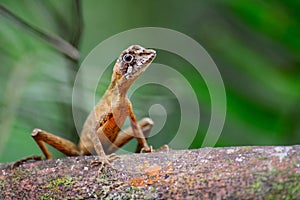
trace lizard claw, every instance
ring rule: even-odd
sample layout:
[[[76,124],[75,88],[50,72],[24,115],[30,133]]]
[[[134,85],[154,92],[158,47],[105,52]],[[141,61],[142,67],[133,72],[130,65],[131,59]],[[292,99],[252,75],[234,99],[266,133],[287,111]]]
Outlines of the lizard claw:
[[[103,169],[105,164],[112,168],[113,168],[113,167],[109,161],[109,160],[105,158],[106,159],[94,160],[93,160],[89,163],[92,165],[97,165],[101,164],[98,170],[98,173],[101,173],[102,169]]]
[[[169,146],[165,144],[165,145],[162,146],[158,149],[153,149],[153,148],[151,145],[150,147],[147,151],[144,146],[143,148],[142,148],[140,152],[140,153],[144,153],[144,152],[148,153],[153,152],[159,152],[164,151],[169,152],[170,150]]]
[[[153,152],[153,148],[151,145],[147,150],[145,147],[141,148],[140,154],[141,153],[145,152],[148,153]]]
[[[109,161],[114,161],[118,159],[120,159],[120,158],[117,154],[113,153],[109,155],[108,156]]]
[[[118,155],[113,153],[113,154],[108,155],[110,156],[105,156],[104,158],[102,157],[100,158],[99,156],[99,160],[93,160],[89,163],[92,165],[97,165],[101,164],[98,170],[98,173],[100,173],[104,167],[104,165],[108,165],[110,168],[115,169],[111,164],[111,161],[113,161],[119,158]]]
[[[168,154],[170,150],[170,147],[166,144],[162,146],[158,149],[154,150],[154,152],[157,152],[166,151]]]

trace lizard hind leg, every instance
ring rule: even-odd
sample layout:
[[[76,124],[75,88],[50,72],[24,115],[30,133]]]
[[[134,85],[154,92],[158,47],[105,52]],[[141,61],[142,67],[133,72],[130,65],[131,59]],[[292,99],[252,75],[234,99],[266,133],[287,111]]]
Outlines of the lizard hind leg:
[[[46,159],[51,159],[52,155],[45,144],[46,143],[52,146],[63,153],[68,156],[77,156],[81,155],[81,151],[80,151],[79,147],[72,142],[63,138],[57,136],[40,129],[35,128],[31,134],[31,135],[42,151],[45,156]],[[35,161],[42,160],[42,156],[37,156],[33,155],[35,156],[30,156],[19,160],[15,162],[12,166],[12,168],[16,167],[22,164],[32,160]]]
[[[107,150],[108,153],[112,153],[116,151],[117,149],[121,147],[129,141],[134,138],[132,127],[129,127],[124,130],[120,131],[117,137],[111,146],[108,147]],[[143,135],[146,139],[150,134],[152,126],[153,128],[153,123],[152,119],[148,118],[144,118],[136,123],[140,126],[143,133]],[[139,143],[136,150],[137,153],[141,152],[142,148],[143,148],[141,144]]]
[[[46,143],[52,146],[56,149],[68,156],[77,156],[81,155],[81,151],[80,151],[79,147],[72,142],[68,140],[57,136],[43,130],[39,129],[34,129],[31,135],[34,139],[44,154],[47,160],[48,159],[52,158],[52,155],[48,149],[45,144]]]

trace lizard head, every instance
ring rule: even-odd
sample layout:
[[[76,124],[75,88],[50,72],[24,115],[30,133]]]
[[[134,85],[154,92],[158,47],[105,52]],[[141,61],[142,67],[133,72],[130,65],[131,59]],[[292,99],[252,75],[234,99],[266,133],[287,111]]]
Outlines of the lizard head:
[[[156,51],[155,50],[143,48],[142,46],[136,45],[132,45],[123,51],[117,60],[114,71],[118,76],[121,82],[120,84],[130,83],[132,82],[142,74],[151,63],[154,59],[156,55]]]

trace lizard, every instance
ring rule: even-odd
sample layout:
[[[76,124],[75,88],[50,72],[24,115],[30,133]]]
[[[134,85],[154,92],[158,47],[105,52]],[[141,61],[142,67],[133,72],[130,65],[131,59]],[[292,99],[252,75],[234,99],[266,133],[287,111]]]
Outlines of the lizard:
[[[136,79],[142,75],[143,73],[152,62],[156,56],[156,51],[151,49],[147,49],[139,45],[133,45],[122,51],[121,55],[118,57],[114,66],[110,84],[103,96],[95,106],[88,116],[83,126],[80,136],[80,140],[78,145],[68,140],[41,129],[36,128],[32,131],[31,135],[42,151],[46,159],[52,158],[52,155],[45,144],[46,143],[52,146],[63,153],[68,156],[77,156],[97,154],[99,158],[97,162],[102,163],[102,168],[104,164],[110,164],[110,158],[108,154],[114,153],[117,149],[134,137],[138,140],[139,145],[136,151],[153,152],[152,146],[149,146],[146,139],[153,125],[152,119],[148,118],[144,118],[138,122],[133,111],[132,103],[127,96],[127,91]],[[129,117],[131,126],[123,131],[121,129],[127,117]]]

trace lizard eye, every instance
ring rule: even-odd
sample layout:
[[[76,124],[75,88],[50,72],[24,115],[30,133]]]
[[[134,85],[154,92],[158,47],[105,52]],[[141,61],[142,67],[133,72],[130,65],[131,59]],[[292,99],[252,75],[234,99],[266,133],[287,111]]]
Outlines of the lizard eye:
[[[127,54],[123,56],[123,61],[125,61],[127,63],[131,63],[134,57],[132,56],[134,55],[128,54]]]

